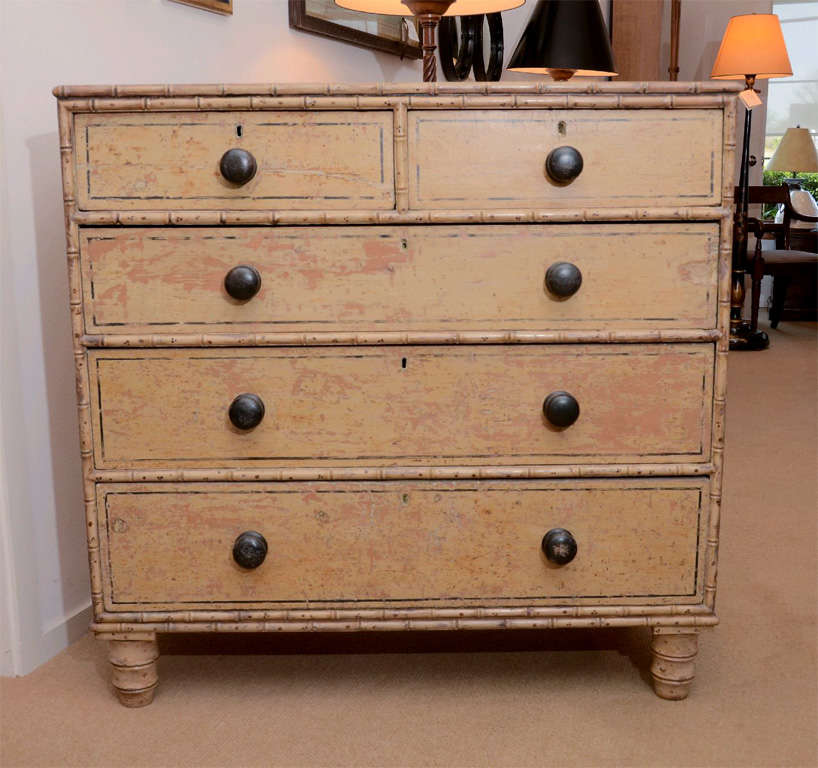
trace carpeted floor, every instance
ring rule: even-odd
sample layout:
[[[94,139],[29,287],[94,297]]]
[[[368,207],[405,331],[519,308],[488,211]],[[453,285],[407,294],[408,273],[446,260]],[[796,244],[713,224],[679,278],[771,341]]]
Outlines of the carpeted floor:
[[[818,766],[818,632],[816,395],[818,391],[815,324],[782,323],[767,351],[730,356],[726,482],[720,569],[719,628],[702,634],[696,682],[689,700],[672,703],[655,698],[649,686],[648,636],[641,630],[461,635],[274,637],[165,638],[155,704],[140,710],[126,710],[113,698],[103,644],[85,638],[25,678],[2,680],[2,766],[481,766]]]

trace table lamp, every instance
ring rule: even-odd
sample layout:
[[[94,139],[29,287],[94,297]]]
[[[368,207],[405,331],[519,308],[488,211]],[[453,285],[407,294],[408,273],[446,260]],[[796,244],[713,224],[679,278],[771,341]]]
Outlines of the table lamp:
[[[423,82],[432,82],[437,80],[437,64],[435,56],[435,30],[442,16],[462,16],[497,12],[518,7],[524,4],[525,0],[334,0],[337,5],[349,10],[378,14],[406,16],[410,14],[418,17],[422,28],[421,42],[423,53]]]
[[[747,243],[749,145],[751,130],[751,109],[761,103],[753,88],[757,79],[792,76],[792,70],[778,16],[774,14],[749,14],[732,17],[729,21],[711,73],[711,79],[744,79],[746,87],[740,96],[745,106],[745,116],[739,182],[735,203],[732,258],[732,281],[730,327],[730,348],[736,350],[754,350],[767,348],[770,338],[762,331],[752,331],[749,322],[742,320]]]
[[[573,76],[616,76],[609,36],[598,0],[539,0],[507,67],[508,70],[538,74],[548,74],[555,80],[566,80]]]
[[[808,129],[799,126],[787,129],[766,168],[770,171],[783,172],[790,172],[793,177],[799,172],[818,172],[818,151],[816,151],[815,143]],[[794,184],[799,182],[797,178],[792,178],[784,181]]]

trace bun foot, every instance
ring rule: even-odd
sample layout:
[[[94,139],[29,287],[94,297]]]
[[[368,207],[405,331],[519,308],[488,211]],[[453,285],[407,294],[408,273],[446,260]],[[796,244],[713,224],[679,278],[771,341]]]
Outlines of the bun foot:
[[[112,666],[112,682],[121,704],[133,708],[145,706],[152,702],[155,689],[158,684],[158,678],[156,661],[159,657],[157,642],[153,640],[109,640],[109,660]]]
[[[698,648],[698,638],[696,633],[674,631],[667,628],[657,628],[654,632],[651,648],[653,658],[651,668],[655,693],[661,698],[671,700],[681,700],[688,696],[695,673],[695,660]]]

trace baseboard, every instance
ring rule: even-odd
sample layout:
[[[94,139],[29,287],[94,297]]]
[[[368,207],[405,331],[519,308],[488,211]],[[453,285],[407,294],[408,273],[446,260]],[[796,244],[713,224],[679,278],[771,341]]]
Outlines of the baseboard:
[[[13,675],[20,676],[28,674],[52,658],[85,634],[92,619],[92,612],[90,600],[84,604],[44,626],[39,641],[20,648],[20,652],[15,660],[17,668],[13,670]]]

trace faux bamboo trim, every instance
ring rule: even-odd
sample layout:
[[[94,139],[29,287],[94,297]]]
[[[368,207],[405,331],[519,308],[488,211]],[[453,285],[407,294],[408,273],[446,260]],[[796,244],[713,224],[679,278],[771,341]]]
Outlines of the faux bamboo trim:
[[[119,99],[138,97],[171,99],[195,97],[296,96],[349,96],[444,95],[509,94],[518,95],[557,94],[622,95],[633,94],[690,95],[737,94],[741,89],[740,84],[721,81],[691,82],[682,81],[604,82],[570,82],[555,83],[540,82],[400,83],[300,83],[236,84],[202,84],[67,85],[56,86],[52,92],[59,99],[72,99],[93,97]]]
[[[672,95],[630,95],[608,94],[592,95],[551,93],[547,95],[508,95],[504,96],[466,95],[431,96],[426,95],[364,96],[297,96],[281,97],[259,96],[230,97],[134,98],[102,98],[74,99],[62,101],[72,112],[96,113],[107,112],[280,111],[364,111],[393,109],[401,105],[415,110],[521,109],[690,109],[723,107],[736,96],[732,94]]]
[[[91,630],[100,635],[154,632],[158,633],[191,632],[347,632],[374,631],[425,631],[448,630],[592,628],[637,626],[652,627],[705,627],[718,625],[718,618],[711,614],[670,617],[665,616],[589,617],[565,617],[557,616],[545,617],[442,619],[391,619],[324,621],[319,620],[295,621],[249,621],[243,618],[238,621],[184,622],[179,620],[153,623],[92,623]]]
[[[724,334],[716,329],[702,330],[675,330],[579,331],[499,331],[348,333],[321,332],[308,334],[294,333],[231,334],[158,334],[150,335],[126,334],[82,335],[79,342],[89,348],[148,347],[294,346],[340,345],[347,346],[372,345],[503,344],[636,343],[703,342],[717,342]]]
[[[714,614],[703,604],[686,605],[630,606],[569,606],[510,607],[506,606],[447,608],[295,609],[259,610],[218,610],[115,612],[105,612],[98,621],[104,627],[113,623],[156,624],[176,621],[184,623],[208,623],[252,621],[259,622],[278,622],[325,621],[330,622],[373,621],[434,620],[549,618],[579,619],[590,618],[646,618],[710,617]]]
[[[125,211],[72,211],[72,221],[81,226],[208,226],[236,225],[269,226],[445,224],[458,223],[490,224],[515,223],[575,223],[647,221],[721,221],[730,210],[723,207],[685,206],[679,207],[650,207],[628,208],[493,210],[477,211],[455,210],[325,211],[203,210],[191,211],[161,210]]]
[[[710,513],[707,530],[704,557],[704,604],[714,611],[718,568],[718,546],[722,499],[727,377],[727,359],[729,347],[729,330],[733,220],[732,213],[734,168],[736,148],[735,130],[736,120],[736,105],[734,101],[726,106],[723,117],[723,135],[722,176],[724,183],[722,194],[722,207],[725,211],[720,228],[718,288],[718,327],[722,334],[716,345],[712,411],[713,415],[711,453],[714,468],[710,488]]]
[[[90,396],[88,385],[87,360],[81,341],[83,330],[79,260],[78,224],[72,219],[76,209],[76,185],[74,165],[72,161],[74,140],[72,115],[62,102],[58,106],[58,126],[60,145],[64,209],[66,229],[66,251],[70,292],[70,312],[74,353],[78,416],[80,432],[80,449],[83,474],[83,494],[86,524],[86,537],[88,552],[91,589],[91,600],[95,617],[100,616],[104,608],[103,601],[95,489],[95,484],[90,476],[93,471]]]
[[[591,464],[523,466],[455,466],[389,467],[363,467],[359,466],[320,468],[308,467],[261,469],[113,470],[93,470],[86,476],[93,482],[275,482],[302,481],[387,480],[522,479],[636,477],[694,477],[707,476],[715,470],[712,463],[640,464],[596,465]]]

